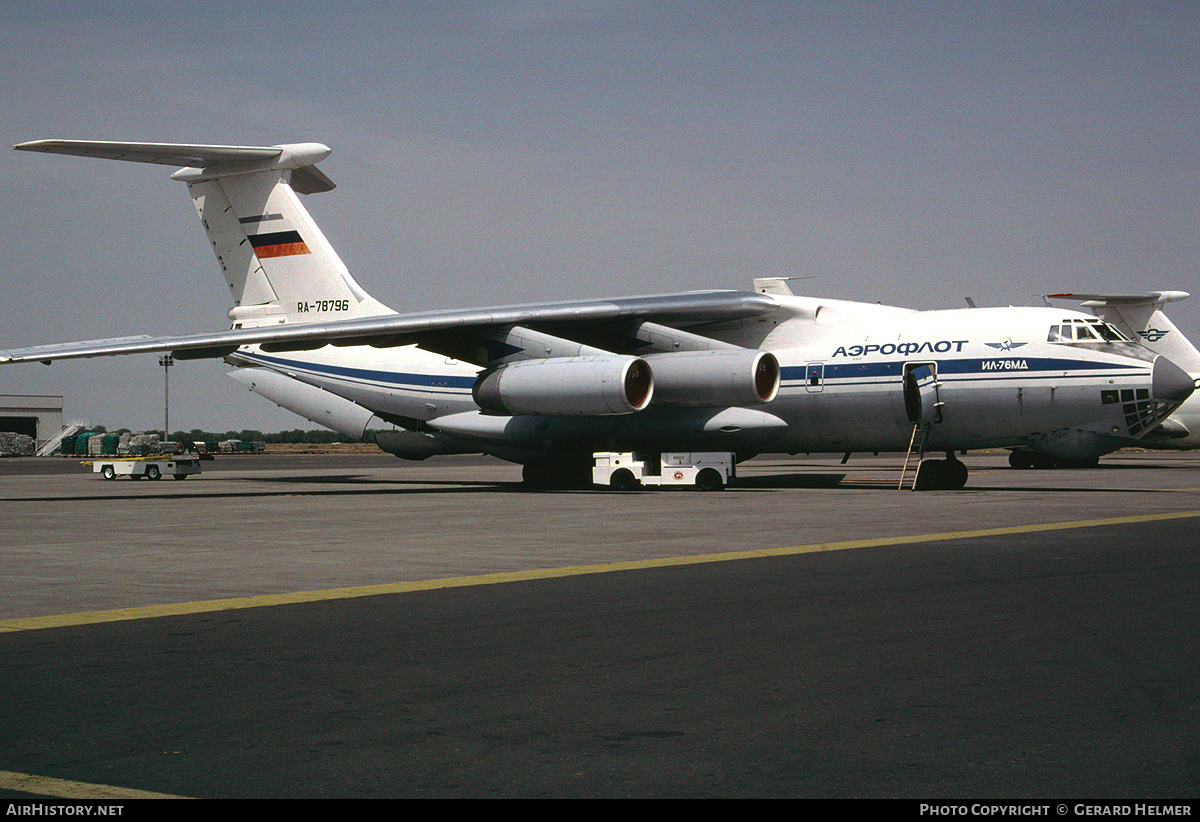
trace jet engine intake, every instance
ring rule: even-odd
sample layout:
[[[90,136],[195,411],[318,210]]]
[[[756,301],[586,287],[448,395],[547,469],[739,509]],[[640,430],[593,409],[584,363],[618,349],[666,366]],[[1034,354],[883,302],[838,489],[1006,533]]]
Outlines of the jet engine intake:
[[[738,349],[662,353],[645,355],[654,373],[654,401],[656,405],[684,407],[739,407],[770,402],[777,395],[780,384],[780,368],[775,355],[760,350]]]
[[[655,389],[651,368],[644,359],[611,355],[525,360],[504,365],[482,374],[473,387],[473,399],[484,411],[501,414],[566,415],[611,415],[632,413],[647,408]]]

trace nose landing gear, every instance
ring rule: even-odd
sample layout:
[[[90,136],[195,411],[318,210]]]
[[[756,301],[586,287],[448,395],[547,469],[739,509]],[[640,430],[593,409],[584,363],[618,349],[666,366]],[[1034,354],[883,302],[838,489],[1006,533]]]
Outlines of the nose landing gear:
[[[927,460],[922,462],[916,479],[915,490],[957,490],[964,487],[968,478],[968,471],[964,463],[954,457],[952,453],[948,453],[945,460]]]

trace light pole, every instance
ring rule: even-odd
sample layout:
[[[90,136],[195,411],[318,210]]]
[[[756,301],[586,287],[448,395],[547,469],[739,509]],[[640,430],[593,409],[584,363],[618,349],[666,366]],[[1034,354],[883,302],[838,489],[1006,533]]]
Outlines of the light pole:
[[[164,429],[163,442],[166,443],[169,439],[169,369],[174,363],[172,355],[164,355],[159,357],[159,365],[164,368]]]

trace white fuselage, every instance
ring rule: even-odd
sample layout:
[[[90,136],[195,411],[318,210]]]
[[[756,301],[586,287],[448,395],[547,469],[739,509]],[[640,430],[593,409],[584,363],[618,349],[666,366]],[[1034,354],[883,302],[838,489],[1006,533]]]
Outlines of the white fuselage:
[[[268,368],[346,398],[386,418],[418,421],[424,431],[472,443],[480,450],[517,461],[548,451],[587,452],[609,449],[722,449],[741,453],[883,451],[906,450],[915,420],[905,389],[905,372],[929,363],[936,374],[937,415],[929,436],[930,449],[953,450],[1024,446],[1062,457],[1093,457],[1130,443],[1165,415],[1164,406],[1153,402],[1155,355],[1134,343],[1064,343],[1048,341],[1048,330],[1065,316],[1061,309],[1007,308],[919,312],[881,306],[778,296],[782,319],[760,317],[698,332],[726,342],[772,352],[779,361],[782,382],[775,400],[761,405],[729,408],[650,408],[636,413],[601,416],[507,416],[482,413],[471,394],[481,369],[409,346],[400,348],[334,347],[295,353],[269,353],[243,348],[233,357],[236,363]]]

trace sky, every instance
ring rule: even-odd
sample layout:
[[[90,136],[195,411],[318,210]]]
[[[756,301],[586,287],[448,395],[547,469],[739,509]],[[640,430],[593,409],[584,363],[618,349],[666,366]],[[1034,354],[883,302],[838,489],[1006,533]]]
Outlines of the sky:
[[[21,4],[0,0],[0,138],[8,145],[45,138],[263,145],[316,140],[334,149],[320,167],[338,187],[303,200],[362,287],[399,311],[750,286],[754,276],[799,276],[798,293],[924,308],[1042,304],[1040,295],[1058,292],[1185,290],[1197,295],[1168,309],[1181,331],[1200,341],[1200,206],[1200,4],[1185,2],[974,2],[738,2],[584,2],[577,0],[448,2],[60,3]],[[195,333],[228,328],[229,294],[183,184],[170,180],[168,167],[4,150],[0,159],[0,348],[130,335]],[[0,394],[63,394],[65,418],[142,431],[163,426],[163,375],[155,354],[0,367]],[[170,429],[274,431],[315,426],[246,391],[217,360],[179,362],[170,374]]]

